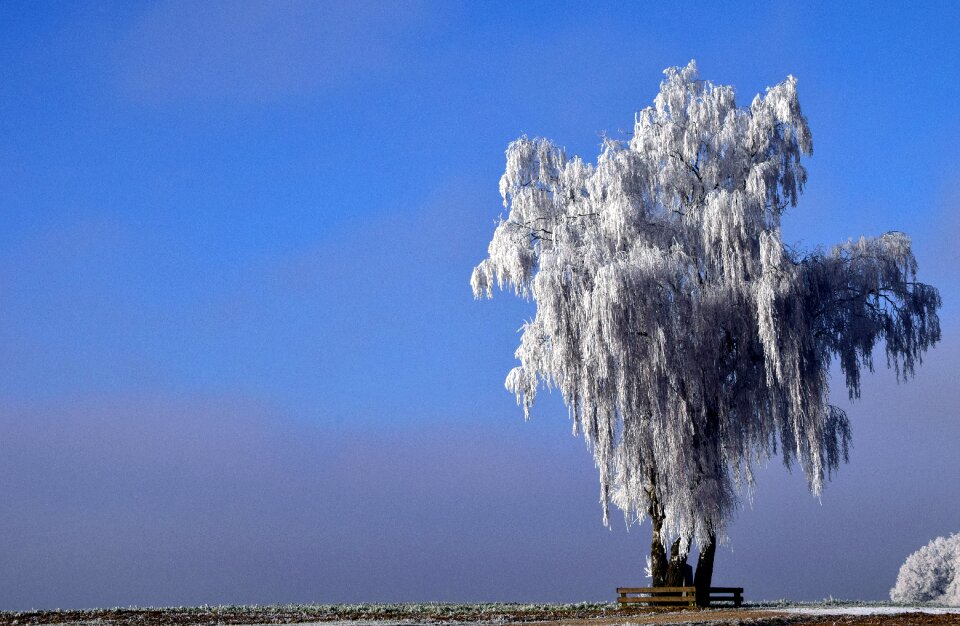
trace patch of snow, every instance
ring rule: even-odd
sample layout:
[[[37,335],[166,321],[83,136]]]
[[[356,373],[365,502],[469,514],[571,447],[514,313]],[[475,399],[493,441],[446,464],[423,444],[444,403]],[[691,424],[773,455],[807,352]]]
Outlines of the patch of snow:
[[[851,615],[855,616],[876,615],[892,615],[904,613],[920,613],[941,615],[954,614],[960,615],[960,608],[932,607],[899,606],[824,606],[822,607],[794,607],[779,609],[785,612],[810,615]]]

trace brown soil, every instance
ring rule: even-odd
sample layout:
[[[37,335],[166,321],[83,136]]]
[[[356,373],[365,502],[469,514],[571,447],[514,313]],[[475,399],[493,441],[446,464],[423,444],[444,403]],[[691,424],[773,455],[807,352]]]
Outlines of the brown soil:
[[[938,615],[915,613],[870,616],[806,615],[763,609],[736,609],[690,610],[584,606],[549,607],[509,606],[474,608],[469,605],[435,606],[419,610],[401,606],[368,605],[348,607],[222,607],[179,609],[117,609],[66,611],[0,612],[0,626],[37,626],[41,624],[71,624],[95,622],[97,626],[191,626],[281,624],[351,620],[373,624],[384,621],[442,625],[448,622],[479,621],[498,624],[533,626],[615,626],[623,624],[651,625],[686,624],[702,626],[766,625],[841,626],[960,626],[960,614]]]
[[[95,621],[101,626],[198,626],[221,625],[280,624],[349,620],[371,623],[387,621],[442,625],[449,622],[483,622],[503,624],[534,623],[558,623],[562,620],[614,617],[621,620],[667,612],[671,610],[640,607],[622,608],[616,605],[557,606],[543,605],[428,605],[420,609],[412,606],[396,605],[365,605],[343,606],[322,606],[220,607],[68,610],[17,612],[0,612],[0,626],[36,626],[42,624],[71,624]]]

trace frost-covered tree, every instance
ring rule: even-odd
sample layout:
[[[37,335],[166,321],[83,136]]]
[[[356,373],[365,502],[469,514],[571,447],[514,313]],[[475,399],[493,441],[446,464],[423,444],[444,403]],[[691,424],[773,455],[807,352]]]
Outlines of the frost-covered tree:
[[[737,107],[733,88],[701,80],[693,61],[685,68],[669,68],[653,105],[637,113],[630,141],[605,140],[595,165],[570,157],[548,140],[521,138],[509,145],[500,191],[509,214],[496,225],[487,258],[474,269],[471,282],[476,298],[507,287],[536,303],[536,316],[525,324],[516,355],[520,363],[505,380],[528,416],[540,385],[561,390],[576,432],[583,432],[599,470],[605,524],[609,502],[623,510],[629,524],[651,517],[653,527],[651,568],[654,585],[677,584],[692,540],[701,547],[696,579],[698,588],[709,587],[716,544],[737,504],[741,485],[753,486],[753,467],[780,453],[786,465],[799,462],[815,495],[846,456],[851,431],[845,413],[829,403],[828,376],[832,359],[838,359],[851,397],[859,396],[861,369],[872,369],[873,348],[882,340],[888,364],[903,378],[911,375],[923,352],[939,340],[938,291],[916,280],[917,267],[907,235],[896,233],[851,241],[803,255],[783,243],[780,218],[788,207],[795,206],[807,177],[800,158],[812,152],[811,135],[799,105],[794,77],[756,96],[748,107]]]
[[[935,602],[952,606],[960,606],[960,534],[954,534],[947,537],[938,537],[922,548],[909,556],[899,570],[895,586],[890,592],[890,596],[893,601],[910,603],[921,602]]]

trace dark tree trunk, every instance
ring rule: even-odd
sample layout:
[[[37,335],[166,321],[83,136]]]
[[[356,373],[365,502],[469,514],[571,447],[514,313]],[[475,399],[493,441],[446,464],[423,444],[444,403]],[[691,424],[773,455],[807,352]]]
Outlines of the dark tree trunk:
[[[651,545],[651,575],[653,587],[676,586],[687,586],[692,584],[692,572],[687,563],[687,552],[681,550],[682,540],[678,539],[672,544],[669,556],[664,543],[663,529],[664,513],[656,494],[655,486],[650,492],[650,507],[648,512],[652,522],[653,530]],[[651,481],[655,484],[655,475],[651,473]]]
[[[682,541],[679,537],[673,544],[671,548],[671,553],[667,569],[667,574],[664,586],[672,587],[683,586],[688,582],[690,577],[688,573],[687,558],[687,551],[682,549]]]
[[[662,533],[662,527],[664,518],[664,514],[654,493],[651,496],[651,504],[648,512],[652,521],[653,531],[651,545],[651,563],[652,587],[658,587],[666,586],[666,581],[668,570],[668,563]]]
[[[716,537],[712,532],[709,537],[709,542],[701,548],[694,580],[694,585],[696,586],[697,606],[709,606],[709,590],[711,586],[716,548]]]

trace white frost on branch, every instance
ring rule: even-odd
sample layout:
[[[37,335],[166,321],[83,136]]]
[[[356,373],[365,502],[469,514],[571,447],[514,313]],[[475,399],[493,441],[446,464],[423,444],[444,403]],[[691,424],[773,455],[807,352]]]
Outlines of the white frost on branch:
[[[911,375],[923,352],[939,340],[938,291],[915,280],[917,268],[907,236],[894,232],[802,256],[784,245],[780,229],[782,212],[796,204],[807,177],[800,158],[812,152],[811,134],[800,108],[793,76],[754,98],[749,107],[737,107],[733,88],[701,80],[694,63],[667,71],[653,105],[637,113],[631,141],[605,140],[595,166],[567,154],[546,139],[522,137],[509,145],[500,189],[507,215],[498,222],[485,259],[474,270],[471,282],[476,298],[507,288],[536,303],[536,317],[525,324],[516,356],[520,363],[505,381],[528,415],[541,384],[560,389],[574,424],[590,445],[598,468],[605,515],[610,501],[623,510],[629,523],[641,521],[654,505],[663,508],[665,537],[703,540],[722,531],[738,503],[738,488],[753,481],[753,466],[780,452],[788,465],[797,460],[815,494],[846,457],[851,433],[845,413],[829,403],[827,378],[832,358],[839,359],[851,397],[858,396],[861,368],[872,369],[871,355],[877,342],[884,341],[888,363],[903,377]]]

